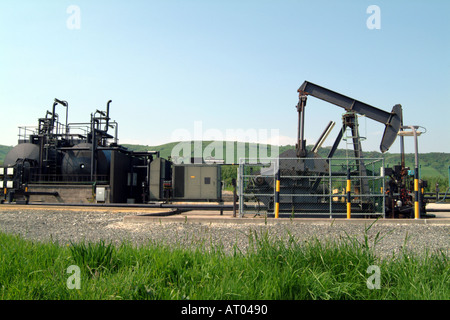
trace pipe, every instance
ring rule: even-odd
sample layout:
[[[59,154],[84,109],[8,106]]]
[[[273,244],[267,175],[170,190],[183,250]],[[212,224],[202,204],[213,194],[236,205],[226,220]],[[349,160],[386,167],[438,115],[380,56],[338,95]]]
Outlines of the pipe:
[[[93,181],[94,171],[94,155],[96,143],[95,131],[94,118],[92,112],[91,114],[91,141],[92,139],[91,148],[91,158],[90,176],[90,180]]]
[[[400,146],[401,160],[401,165],[402,171],[405,167],[405,155],[404,140],[404,136],[401,135],[400,138]],[[403,126],[403,118],[401,118],[401,129]],[[402,176],[402,183],[404,182],[403,180],[405,180],[404,176]]]
[[[159,151],[140,151],[136,152],[132,151],[130,152],[132,155],[139,156],[144,156],[153,155],[157,155],[158,158],[160,153]]]
[[[311,151],[316,154],[326,139],[333,128],[335,124],[335,122],[334,121],[330,121],[325,129],[322,133],[315,145]]]
[[[28,196],[31,195],[48,195],[57,197],[60,194],[56,191],[52,192],[30,191],[26,191],[28,192],[24,192],[24,195]]]
[[[57,103],[58,102],[54,102],[53,104],[52,111],[52,117],[51,126],[49,128],[49,134],[53,131],[55,119],[55,110]]]
[[[300,95],[298,105],[297,103],[298,118],[298,122],[297,143],[297,157],[305,157],[306,155],[306,144],[304,140],[304,117],[306,102],[307,98],[306,95]]]
[[[68,134],[68,102],[63,100],[60,100],[56,98],[54,99],[55,103],[58,103],[64,106],[65,108],[66,106],[66,137]]]
[[[428,209],[427,207],[426,211],[427,213],[430,212],[450,212],[450,209],[443,209],[445,208],[441,209]]]
[[[118,123],[116,121],[112,121],[111,124],[114,125],[115,132],[114,137],[114,143],[117,144],[118,144]]]
[[[113,100],[109,100],[107,103],[106,119],[106,123],[104,132],[106,133],[108,130],[109,121],[110,119],[109,114],[110,104],[112,101]]]
[[[66,105],[65,104],[66,108],[66,140],[69,134],[68,119],[68,103],[65,101],[64,101]]]
[[[78,204],[70,203],[46,203],[44,204],[40,202],[36,203],[30,202],[29,205],[33,205],[40,206],[38,205],[53,206],[57,207],[59,206],[82,207],[109,207],[126,208],[130,207],[135,208],[172,208],[190,210],[213,210],[215,211],[220,210],[233,211],[233,205],[224,205],[216,204],[218,205],[196,204],[177,204],[159,203],[145,204],[111,203],[95,203],[97,204],[87,203]]]
[[[419,219],[421,214],[420,210],[421,206],[421,197],[419,197],[419,184],[418,165],[419,161],[418,156],[418,145],[416,127],[414,126],[409,126],[412,130],[414,135],[415,155],[415,160],[414,181],[414,188],[415,208],[415,219]]]

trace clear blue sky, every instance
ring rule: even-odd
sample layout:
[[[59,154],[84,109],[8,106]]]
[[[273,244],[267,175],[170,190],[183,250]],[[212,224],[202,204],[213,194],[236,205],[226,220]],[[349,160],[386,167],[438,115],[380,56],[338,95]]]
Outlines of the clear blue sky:
[[[87,122],[96,109],[105,109],[107,100],[111,99],[111,117],[119,123],[119,142],[155,145],[170,142],[174,131],[184,129],[194,134],[194,121],[201,121],[203,130],[216,129],[225,136],[226,130],[249,129],[262,130],[279,129],[283,142],[292,142],[296,139],[298,87],[307,80],[388,111],[396,104],[402,104],[405,124],[420,125],[428,130],[419,139],[420,152],[450,152],[450,1],[378,1],[237,1],[93,1],[23,1],[1,0],[0,5],[0,107],[1,113],[0,144],[13,145],[17,143],[17,126],[34,124],[51,108],[54,97],[69,101],[69,122]],[[313,145],[330,119],[338,123],[326,144],[331,144],[341,123],[342,109],[310,97],[307,104],[305,133],[308,143]],[[369,119],[360,119],[360,133],[368,138],[363,144],[363,150],[378,150],[384,126]],[[365,23],[371,15],[365,11],[371,5],[377,5],[381,11],[381,28],[370,30]],[[80,29],[69,29],[66,22],[72,15],[66,11],[71,4],[80,8]],[[412,138],[406,138],[406,152],[414,152]],[[398,152],[398,139],[389,152]]]

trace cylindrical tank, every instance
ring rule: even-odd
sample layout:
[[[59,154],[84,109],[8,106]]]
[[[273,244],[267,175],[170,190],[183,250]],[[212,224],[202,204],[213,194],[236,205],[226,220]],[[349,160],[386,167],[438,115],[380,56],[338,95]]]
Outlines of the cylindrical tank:
[[[35,161],[37,164],[39,161],[39,148],[37,145],[29,143],[23,143],[19,144],[9,151],[4,160],[3,164],[5,167],[12,166],[16,164],[17,160],[21,159],[23,160],[27,159],[28,160]]]
[[[92,145],[88,143],[81,143],[74,146],[72,150],[67,150],[63,158],[62,163],[62,174],[69,175],[74,175],[86,176],[91,174],[91,161]],[[110,151],[106,150],[97,150],[97,168],[96,175],[109,175],[110,165]]]

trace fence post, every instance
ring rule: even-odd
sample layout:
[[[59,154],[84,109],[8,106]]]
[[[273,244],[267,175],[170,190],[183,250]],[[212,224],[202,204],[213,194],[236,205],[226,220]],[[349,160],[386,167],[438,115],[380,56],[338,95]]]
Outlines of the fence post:
[[[275,218],[279,218],[279,201],[280,183],[280,169],[277,170],[276,178],[276,182],[275,199],[275,213],[274,211]]]
[[[350,172],[350,168],[347,168],[347,183],[346,187],[347,197],[347,219],[350,219],[351,217],[351,187]]]
[[[327,158],[329,171],[329,190],[330,196],[329,200],[330,204],[329,208],[330,220],[332,217],[333,210],[332,207],[333,198],[332,193],[332,168],[331,163],[332,159],[331,158]]]
[[[238,201],[239,209],[239,217],[242,218],[244,214],[244,204],[243,187],[244,183],[243,176],[244,169],[243,168],[244,164],[242,160],[243,159],[239,159],[238,176],[239,197],[239,203]]]
[[[232,179],[233,193],[233,217],[236,217],[236,201],[237,197],[236,190],[236,179],[234,178]]]
[[[383,204],[382,208],[383,218],[386,218],[386,200],[385,183],[386,183],[384,171],[383,170],[382,181],[382,194]],[[382,162],[382,168],[385,168],[385,161],[383,157]]]

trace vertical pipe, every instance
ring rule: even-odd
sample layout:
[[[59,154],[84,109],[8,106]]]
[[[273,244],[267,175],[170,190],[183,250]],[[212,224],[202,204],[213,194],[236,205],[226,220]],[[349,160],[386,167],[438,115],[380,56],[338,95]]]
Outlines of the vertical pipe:
[[[116,122],[114,122],[115,126],[115,132],[114,143],[117,144],[118,144],[118,123]]]
[[[50,133],[48,134],[53,134],[54,123],[55,121],[55,110],[57,103],[58,102],[54,102],[53,104],[52,111],[52,118],[51,118],[52,120],[51,125],[48,132]]]
[[[331,158],[329,158],[327,159],[328,163],[328,167],[329,177],[328,176],[329,182],[329,189],[330,197],[329,201],[330,201],[329,211],[330,215],[330,220],[332,217],[332,204],[333,200],[332,195],[332,171],[331,162]]]
[[[297,137],[298,149],[300,146],[301,133],[301,128],[302,126],[301,121],[302,117],[301,116],[302,110],[300,100],[297,105],[298,117],[298,124],[297,133]]]
[[[346,187],[347,197],[347,219],[350,219],[351,217],[351,185],[350,172],[350,168],[348,168],[347,171],[347,183]]]
[[[403,170],[405,166],[405,157],[404,140],[404,136],[402,135],[400,135],[400,146],[401,162],[401,166]],[[401,127],[399,128],[403,128],[403,117],[401,120]]]
[[[386,218],[386,194],[384,189],[385,185],[385,175],[383,171],[382,184],[382,198],[383,202],[382,209],[383,218]],[[383,156],[382,161],[382,167],[385,168],[385,161]]]
[[[414,184],[415,204],[415,219],[419,219],[420,217],[420,206],[419,187],[419,180],[418,151],[418,145],[416,128],[415,127],[411,127],[413,131],[414,135],[415,151],[415,163],[414,180]]]
[[[96,130],[95,128],[93,116],[91,113],[91,144],[92,142],[91,149],[91,157],[90,162],[91,160],[90,180],[93,181],[94,181],[94,158],[96,142],[95,131]]]
[[[242,218],[244,213],[244,206],[243,187],[243,169],[244,163],[242,163],[242,159],[240,159],[239,162],[238,172],[237,179],[238,177],[239,195],[239,217]]]
[[[304,114],[305,112],[303,103],[302,102],[301,111],[301,115],[300,119],[301,123],[300,140],[301,148],[303,148],[304,134]]]
[[[68,139],[69,132],[68,123],[68,104],[69,103],[65,102],[66,112],[66,121],[65,126],[66,124],[66,130],[65,135],[66,133],[66,139]]]
[[[276,184],[275,201],[275,210],[274,215],[275,213],[275,218],[279,218],[279,201],[280,183],[280,169],[278,169],[276,176]]]
[[[110,104],[112,101],[113,100],[109,100],[107,103],[106,118],[106,122],[104,131],[107,132],[108,130],[110,117],[109,116]]]
[[[299,101],[297,105],[298,117],[298,124],[297,143],[297,147],[296,154],[297,152],[297,157],[305,157],[306,155],[306,144],[304,138],[304,116],[306,103],[306,99],[307,99],[305,95],[300,95],[299,97]]]

